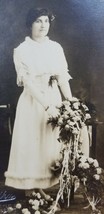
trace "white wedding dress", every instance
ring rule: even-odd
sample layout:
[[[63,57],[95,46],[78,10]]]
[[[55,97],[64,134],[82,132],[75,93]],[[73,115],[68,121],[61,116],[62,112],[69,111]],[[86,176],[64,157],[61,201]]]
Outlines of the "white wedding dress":
[[[13,132],[11,148],[8,168],[5,174],[6,179],[5,184],[12,187],[20,189],[27,189],[40,188],[44,189],[52,186],[57,183],[59,178],[54,176],[53,175],[50,169],[51,164],[59,157],[61,146],[57,139],[59,133],[58,128],[52,129],[51,125],[47,123],[48,115],[43,106],[53,105],[56,106],[61,104],[62,100],[60,91],[58,85],[66,84],[71,78],[68,73],[68,69],[67,64],[62,47],[58,43],[51,40],[47,37],[45,41],[41,43],[34,41],[29,37],[26,37],[25,41],[18,46],[14,51],[14,60],[15,66],[17,73],[17,84],[24,87],[22,94],[20,96],[17,106],[16,115]],[[83,128],[82,133],[84,141],[82,150],[83,150],[85,154],[89,155],[89,142],[88,135],[86,127]],[[56,78],[52,81],[52,85],[50,85],[50,77],[54,77]],[[29,83],[30,87],[26,87]],[[44,102],[42,104],[42,98]]]
[[[42,95],[45,105],[59,105],[62,100],[60,92],[57,84],[63,84],[71,78],[69,74],[66,61],[62,47],[57,43],[51,40],[47,37],[45,41],[41,43],[34,41],[29,37],[26,37],[25,41],[18,46],[14,51],[14,61],[17,73],[17,84],[20,86],[24,86],[23,92],[20,96],[17,106],[16,115],[14,126],[11,148],[8,169],[6,173],[5,171],[6,180],[5,184],[12,187],[22,189],[43,188],[47,188],[57,183],[59,179],[52,175],[50,168],[51,164],[59,157],[59,153],[61,146],[57,139],[58,137],[58,128],[52,130],[51,124],[47,124],[48,115],[44,108],[39,101],[39,96]],[[28,88],[26,82],[29,81],[32,85],[33,89],[37,91],[37,96],[34,96],[34,93]],[[52,86],[48,84],[51,76],[55,76],[56,80],[53,80]]]

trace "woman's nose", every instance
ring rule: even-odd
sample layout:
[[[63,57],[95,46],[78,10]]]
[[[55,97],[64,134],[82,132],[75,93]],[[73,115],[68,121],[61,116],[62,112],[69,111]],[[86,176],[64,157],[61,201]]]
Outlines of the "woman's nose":
[[[42,28],[46,27],[45,26],[45,22],[42,22],[41,25]]]

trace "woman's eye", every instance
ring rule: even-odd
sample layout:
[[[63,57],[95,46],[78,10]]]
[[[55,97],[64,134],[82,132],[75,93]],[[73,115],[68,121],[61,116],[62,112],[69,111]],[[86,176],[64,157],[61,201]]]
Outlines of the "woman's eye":
[[[40,20],[36,20],[36,23],[40,23]]]

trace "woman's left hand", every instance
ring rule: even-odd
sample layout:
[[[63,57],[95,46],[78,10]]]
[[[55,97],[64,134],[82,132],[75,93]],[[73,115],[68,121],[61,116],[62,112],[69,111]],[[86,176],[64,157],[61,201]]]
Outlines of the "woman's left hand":
[[[50,117],[58,117],[59,115],[59,109],[57,107],[50,105],[48,109],[47,108],[47,112],[49,116]]]

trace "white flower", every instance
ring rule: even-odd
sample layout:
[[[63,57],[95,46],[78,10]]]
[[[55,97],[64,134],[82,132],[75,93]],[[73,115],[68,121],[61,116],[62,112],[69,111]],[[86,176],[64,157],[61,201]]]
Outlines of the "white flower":
[[[40,207],[35,205],[33,206],[32,207],[33,210],[38,210],[39,208]]]
[[[58,168],[60,165],[60,164],[59,160],[57,160],[56,159],[55,164]]]
[[[84,163],[83,166],[84,169],[88,169],[89,168],[89,164],[88,163]]]
[[[80,168],[84,167],[83,166],[83,164],[81,163],[77,166]]]
[[[68,124],[71,126],[74,126],[75,124],[75,122],[73,121],[68,120]]]
[[[29,200],[29,204],[31,204],[32,205],[34,201],[35,200],[31,199]]]
[[[70,128],[68,124],[65,125],[65,130],[69,130],[69,128]]]
[[[41,198],[41,194],[39,193],[36,194],[36,195],[39,200]]]
[[[74,117],[75,116],[75,112],[73,110],[69,110],[71,111],[69,112],[71,117]]]
[[[40,211],[38,209],[36,212],[35,210],[35,214],[40,214]]]
[[[95,159],[91,158],[86,159],[88,160],[89,164],[91,164],[95,161],[93,160]]]
[[[16,209],[21,209],[22,207],[23,206],[19,203],[16,204]]]
[[[86,112],[87,111],[89,110],[87,106],[84,104],[82,104],[82,105]]]
[[[22,211],[23,214],[28,214],[26,212],[30,211],[26,208],[23,208]]]
[[[91,118],[90,114],[86,113],[86,119],[90,119]]]
[[[32,209],[35,210],[36,210],[34,205],[33,207],[32,205]]]
[[[97,173],[98,175],[101,174],[102,170],[100,167],[98,168],[96,168]]]
[[[81,162],[84,163],[87,161],[87,158],[83,155],[80,159]]]
[[[66,112],[62,115],[62,118],[66,119],[65,120],[69,118],[69,117]]]
[[[39,202],[36,198],[33,202],[33,205],[38,206],[39,206]]]
[[[63,123],[63,119],[61,118],[59,118],[58,123],[58,125],[62,125]]]
[[[78,134],[79,132],[77,128],[74,128],[72,131],[73,134]]]
[[[80,116],[76,116],[72,119],[74,119],[74,121],[80,121]]]
[[[77,152],[77,154],[76,158],[77,156],[77,160],[80,156]]]
[[[23,208],[22,211],[23,214],[31,214],[31,213],[27,208]]]
[[[70,106],[69,107],[67,104],[66,109],[69,114],[71,110],[72,111]]]
[[[97,160],[95,159],[93,163],[93,164],[95,167],[99,167],[99,164]]]
[[[44,200],[42,199],[40,199],[40,205],[42,206],[44,204]]]
[[[8,207],[7,212],[8,210],[8,214],[9,213],[13,211],[13,208],[12,207]]]
[[[79,102],[77,102],[73,103],[73,105],[74,109],[78,110],[79,108]]]
[[[96,173],[93,177],[97,180],[101,179],[99,178],[101,177],[97,174]]]
[[[34,190],[32,193],[32,196],[36,196],[36,192]]]
[[[66,106],[66,105],[70,105],[70,101],[66,100],[65,99],[62,103]]]

